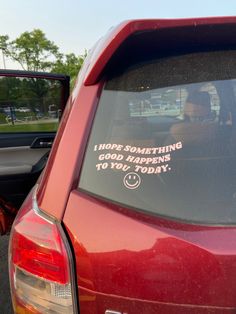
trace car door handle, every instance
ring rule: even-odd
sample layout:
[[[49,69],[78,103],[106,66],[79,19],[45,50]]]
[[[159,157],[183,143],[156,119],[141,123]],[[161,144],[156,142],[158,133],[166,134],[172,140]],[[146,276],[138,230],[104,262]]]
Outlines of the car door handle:
[[[54,140],[54,136],[50,136],[48,137],[37,137],[33,142],[30,147],[34,149],[37,148],[51,148]]]

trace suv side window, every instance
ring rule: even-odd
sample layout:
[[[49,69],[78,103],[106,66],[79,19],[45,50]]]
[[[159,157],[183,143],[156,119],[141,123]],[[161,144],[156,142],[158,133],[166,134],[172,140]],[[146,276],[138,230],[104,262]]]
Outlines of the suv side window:
[[[58,120],[60,113],[61,91],[61,84],[59,81],[33,78],[0,77],[0,133],[17,132],[45,132],[56,131],[58,126]]]
[[[235,167],[236,157],[235,132],[236,114],[236,73],[234,65],[235,51],[220,51],[218,52],[204,52],[159,59],[125,69],[122,73],[113,73],[109,76],[102,92],[84,160],[79,186],[81,190],[112,202],[140,211],[196,223],[209,224],[227,224],[236,222],[236,174]]]

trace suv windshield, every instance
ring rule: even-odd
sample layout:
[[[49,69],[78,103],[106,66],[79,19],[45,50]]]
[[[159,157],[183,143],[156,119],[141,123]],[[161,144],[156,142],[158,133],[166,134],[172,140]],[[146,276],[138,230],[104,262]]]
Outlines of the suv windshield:
[[[102,91],[83,166],[79,186],[83,190],[116,203],[142,211],[194,223],[213,224],[232,224],[236,222],[236,86],[235,51],[212,51],[195,53],[164,58],[137,65],[110,75]]]

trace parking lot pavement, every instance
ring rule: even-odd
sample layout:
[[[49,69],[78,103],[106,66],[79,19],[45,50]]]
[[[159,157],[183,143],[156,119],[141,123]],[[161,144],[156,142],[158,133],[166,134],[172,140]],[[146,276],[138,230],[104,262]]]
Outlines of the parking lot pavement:
[[[8,275],[8,265],[7,261],[8,249],[9,235],[5,235],[7,236],[0,236],[0,313],[3,314],[13,314],[13,313],[10,296],[9,282]]]

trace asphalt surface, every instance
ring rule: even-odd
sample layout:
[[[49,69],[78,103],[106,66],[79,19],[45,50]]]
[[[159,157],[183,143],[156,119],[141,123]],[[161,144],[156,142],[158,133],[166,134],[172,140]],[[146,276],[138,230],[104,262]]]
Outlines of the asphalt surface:
[[[7,259],[8,253],[8,249],[9,235],[4,235],[6,236],[0,236],[0,313],[3,314],[13,314],[10,295],[9,281],[8,274],[8,263]]]

